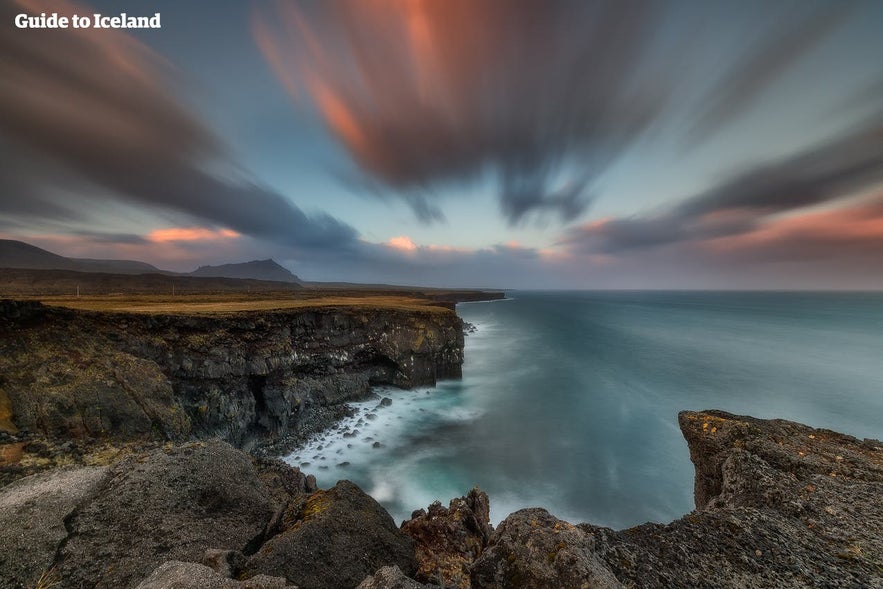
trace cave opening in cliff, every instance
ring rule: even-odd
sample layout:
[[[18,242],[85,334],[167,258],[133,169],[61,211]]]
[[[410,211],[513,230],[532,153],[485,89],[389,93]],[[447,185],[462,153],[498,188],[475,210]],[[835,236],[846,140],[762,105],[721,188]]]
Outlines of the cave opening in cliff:
[[[255,404],[255,411],[256,415],[260,415],[266,412],[266,402],[264,394],[267,378],[265,375],[250,375],[248,378],[248,388],[254,398]]]

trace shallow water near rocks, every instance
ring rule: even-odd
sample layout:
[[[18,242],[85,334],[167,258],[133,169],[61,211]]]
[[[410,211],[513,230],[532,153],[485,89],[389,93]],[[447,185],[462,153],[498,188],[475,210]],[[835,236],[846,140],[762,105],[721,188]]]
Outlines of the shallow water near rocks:
[[[286,458],[327,487],[344,478],[354,481],[384,505],[398,522],[437,499],[445,503],[476,485],[490,493],[493,524],[520,507],[541,506],[563,519],[622,528],[649,521],[668,522],[693,509],[693,468],[677,423],[677,411],[715,408],[765,418],[783,418],[863,437],[883,438],[883,295],[862,293],[515,292],[508,301],[457,305],[461,317],[479,328],[467,338],[463,379],[416,390],[376,389],[379,398],[352,404],[357,414],[323,433]],[[382,396],[393,400],[389,406],[380,406]]]

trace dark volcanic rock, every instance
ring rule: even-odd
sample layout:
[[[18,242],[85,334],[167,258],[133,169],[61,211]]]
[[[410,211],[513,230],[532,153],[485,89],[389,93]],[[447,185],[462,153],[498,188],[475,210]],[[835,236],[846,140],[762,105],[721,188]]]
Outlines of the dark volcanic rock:
[[[578,567],[589,554],[626,586],[644,587],[749,588],[848,587],[883,587],[883,442],[859,439],[782,420],[763,420],[711,411],[680,413],[679,420],[696,468],[696,511],[668,525],[646,524],[619,532],[586,524],[555,529],[561,523],[539,510],[514,513],[501,524],[484,554],[473,567],[473,587],[540,587],[561,570],[553,566],[561,554],[551,548],[565,549]],[[581,586],[575,576],[560,586]],[[545,562],[540,553],[548,549]]]
[[[441,589],[436,585],[429,585],[420,583],[404,575],[397,566],[387,566],[378,570],[376,574],[363,580],[356,589]]]
[[[859,439],[782,420],[763,420],[716,411],[680,413],[679,421],[696,468],[695,490],[697,511],[666,526],[648,524],[622,532],[598,531],[598,551],[622,580],[630,580],[642,586],[662,587],[676,582],[701,587],[883,587],[883,442]]]
[[[267,541],[250,559],[245,575],[249,576],[260,573],[282,575],[304,589],[353,588],[381,567],[395,564],[408,575],[413,575],[416,570],[413,541],[396,528],[392,518],[378,503],[349,481],[339,481],[335,487],[293,500],[286,509],[278,525],[278,533]]]
[[[542,510],[524,510],[509,516],[493,535],[489,546],[472,568],[472,587],[549,587],[614,586],[613,576],[624,586],[655,588],[685,587],[714,588],[883,587],[883,442],[863,440],[782,420],[763,420],[710,411],[680,413],[679,420],[696,468],[695,490],[697,510],[668,525],[646,524],[619,532],[582,523],[575,527],[554,518]]]
[[[262,540],[265,528],[278,508],[271,493],[261,481],[248,456],[221,442],[212,441],[156,451],[139,457],[124,460],[112,467],[107,484],[94,497],[67,520],[69,535],[59,550],[58,570],[66,587],[90,587],[116,589],[135,585],[166,560],[199,561],[208,548],[248,551]]]
[[[53,566],[58,546],[68,535],[64,520],[92,496],[104,483],[107,477],[107,467],[82,467],[69,469],[59,469],[21,479],[0,489],[0,576],[0,587],[33,587],[40,574]]]
[[[260,575],[244,581],[237,581],[219,574],[211,568],[200,564],[190,562],[170,561],[160,566],[138,585],[136,589],[297,589],[296,586],[288,584],[285,578]]]
[[[474,487],[466,496],[451,500],[447,509],[438,501],[429,506],[428,510],[417,510],[411,519],[403,523],[401,529],[415,541],[418,566],[417,579],[426,582],[442,581],[445,587],[470,588],[469,568],[475,559],[481,555],[489,540],[492,530],[489,524],[489,500],[487,494]]]
[[[535,508],[520,510],[508,516],[498,527],[494,534],[490,545],[473,566],[471,581],[473,588],[503,589],[512,588],[553,589],[568,588],[617,589],[624,588],[594,552],[594,541],[591,535],[568,523],[556,518],[543,509]]]

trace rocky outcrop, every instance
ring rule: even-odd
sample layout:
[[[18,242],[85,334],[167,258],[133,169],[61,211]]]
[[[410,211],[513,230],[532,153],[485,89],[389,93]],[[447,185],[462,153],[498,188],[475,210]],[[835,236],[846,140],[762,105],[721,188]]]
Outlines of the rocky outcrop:
[[[438,378],[459,377],[463,356],[462,322],[451,309],[429,306],[409,308],[333,307],[198,315],[111,313],[79,311],[8,300],[0,302],[0,420],[3,407],[10,407],[13,425],[52,436],[179,439],[193,435],[201,437],[217,436],[240,446],[249,446],[255,439],[289,434],[318,410],[366,395],[371,384],[389,384],[405,388],[434,384]]]
[[[494,588],[529,587],[533,589],[555,589],[566,587],[600,589],[623,589],[623,586],[595,553],[593,537],[572,524],[556,518],[543,509],[534,508],[520,510],[509,516],[498,526],[489,548],[475,563],[472,570],[472,588]]]
[[[472,568],[472,587],[575,586],[600,576],[604,580],[588,586],[609,586],[611,576],[624,586],[655,588],[681,587],[712,588],[883,587],[883,465],[883,442],[863,440],[782,420],[763,420],[716,411],[680,413],[679,420],[696,468],[695,491],[697,510],[670,524],[646,524],[620,532],[587,524],[573,526],[552,518],[543,510],[518,511],[500,524],[487,549]],[[585,570],[584,576],[564,577],[573,570]]]
[[[50,571],[55,564],[57,549],[69,535],[65,519],[99,490],[107,480],[107,467],[85,467],[71,469],[59,469],[20,480],[0,489],[0,559],[0,587],[22,587],[33,583],[42,572]]]
[[[170,589],[180,587],[269,589],[274,587],[396,589],[465,586],[464,574],[473,588],[670,588],[793,588],[804,587],[883,588],[883,444],[779,420],[763,420],[710,411],[681,413],[680,422],[696,468],[696,510],[669,524],[646,524],[622,531],[559,520],[542,508],[524,509],[508,516],[494,531],[487,526],[488,500],[478,489],[444,507],[438,503],[417,512],[399,531],[386,511],[349,481],[327,490],[315,490],[315,480],[277,461],[253,458],[221,441],[197,442],[134,453],[110,466],[59,469],[21,479],[0,489],[0,588],[32,587],[41,573],[66,587]]]
[[[406,574],[413,575],[416,569],[413,541],[397,529],[390,515],[373,499],[349,481],[340,481],[333,488],[296,499],[289,504],[271,533],[275,533],[249,560],[245,570],[246,577],[258,574],[281,574],[304,589],[320,589],[328,587],[343,589],[354,588],[364,579],[383,566],[395,565]]]
[[[123,460],[111,468],[106,485],[65,519],[68,536],[59,547],[56,567],[66,587],[116,588],[134,586],[160,564],[166,560],[199,561],[208,548],[249,551],[262,542],[267,525],[280,506],[258,475],[255,466],[248,456],[221,442],[213,441],[160,450]]]
[[[136,589],[298,589],[295,585],[289,584],[284,578],[261,575],[241,581],[235,580],[219,573],[207,566],[191,562],[170,561],[163,564],[151,573],[149,577],[137,585]]]
[[[469,589],[470,585],[469,568],[474,560],[480,556],[487,545],[493,530],[489,523],[490,504],[487,494],[474,487],[466,496],[453,499],[447,508],[437,501],[430,505],[428,510],[421,509],[413,513],[411,518],[402,524],[401,530],[415,541],[418,570],[415,578],[425,582],[437,582],[448,588]]]
[[[420,583],[404,575],[400,569],[396,566],[387,566],[379,569],[375,575],[366,578],[358,585],[357,589],[441,589],[440,586]]]

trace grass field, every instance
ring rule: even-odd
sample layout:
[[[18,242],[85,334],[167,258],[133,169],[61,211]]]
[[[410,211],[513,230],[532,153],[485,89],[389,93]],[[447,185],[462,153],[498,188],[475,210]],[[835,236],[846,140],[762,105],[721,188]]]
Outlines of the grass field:
[[[449,306],[425,298],[355,292],[351,295],[336,293],[324,294],[318,291],[292,293],[288,292],[251,294],[235,293],[173,295],[110,295],[85,297],[65,296],[22,297],[49,305],[86,310],[121,312],[179,314],[224,313],[251,311],[320,308],[339,308],[390,309],[444,313],[450,312]]]

